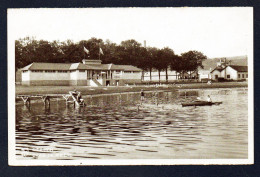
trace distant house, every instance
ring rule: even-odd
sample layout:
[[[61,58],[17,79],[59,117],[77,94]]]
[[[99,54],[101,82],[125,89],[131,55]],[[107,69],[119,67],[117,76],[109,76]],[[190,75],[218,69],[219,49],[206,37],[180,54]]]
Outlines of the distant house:
[[[247,79],[248,77],[248,68],[247,66],[230,65],[223,67],[219,66],[212,70],[211,73],[211,78],[214,80],[219,80],[221,78],[228,80],[240,80]]]
[[[33,63],[21,69],[22,71],[22,85],[66,85],[97,86],[105,86],[110,85],[117,86],[121,85],[139,83],[141,82],[142,70],[136,67],[129,65],[101,64],[101,60],[89,60],[83,59],[83,63]]]
[[[247,56],[238,56],[234,57],[218,58],[207,59],[202,62],[203,68],[198,68],[198,71],[199,81],[205,80],[209,80],[211,79],[215,80],[215,78],[212,78],[212,73],[213,69],[218,70],[220,70],[224,68],[225,66],[229,65],[242,66],[246,66],[247,68]],[[223,76],[218,76],[221,77]],[[216,70],[215,72],[217,72]]]

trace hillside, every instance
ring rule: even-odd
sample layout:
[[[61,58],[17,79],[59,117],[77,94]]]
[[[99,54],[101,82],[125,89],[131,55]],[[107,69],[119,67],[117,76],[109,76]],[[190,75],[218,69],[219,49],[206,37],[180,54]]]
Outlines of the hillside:
[[[226,57],[227,61],[231,61],[232,66],[233,65],[238,65],[245,66],[249,65],[247,63],[248,58],[247,60],[247,56],[236,56],[234,57]],[[210,70],[210,68],[213,69],[217,66],[217,62],[221,61],[220,60],[220,58],[211,58],[213,59],[208,59],[204,61],[203,60],[203,65],[205,70]],[[225,58],[224,56],[222,59]]]

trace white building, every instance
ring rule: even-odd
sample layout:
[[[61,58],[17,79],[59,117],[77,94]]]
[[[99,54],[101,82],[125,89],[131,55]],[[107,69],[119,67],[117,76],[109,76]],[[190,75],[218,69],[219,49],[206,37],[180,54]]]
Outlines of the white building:
[[[198,71],[198,75],[199,81],[203,81],[204,79],[206,81],[211,79],[211,71],[209,70],[199,69]]]
[[[202,62],[203,68],[199,67],[198,69],[198,73],[199,81],[203,81],[211,80],[211,79],[215,80],[215,78],[210,78],[213,76],[211,72],[212,72],[212,69],[218,70],[218,69],[222,70],[224,67],[229,65],[232,66],[243,66],[247,67],[247,56],[235,56],[237,57],[233,57],[219,58],[207,59]],[[219,76],[222,78],[224,78],[224,76]],[[215,73],[218,73],[218,71],[215,71]]]
[[[112,85],[117,86],[121,85],[130,84],[140,83],[142,75],[142,70],[136,67],[129,65],[101,64],[101,60],[89,60],[83,59],[83,63],[33,63],[29,65],[22,68],[22,84],[25,85],[80,85],[85,86],[103,86]]]
[[[150,71],[144,71],[143,74],[143,81],[146,82],[166,82],[166,71],[161,71],[160,73],[160,77],[159,74],[158,70],[152,70],[151,74]],[[167,72],[168,76],[168,81],[174,81],[178,79],[178,73],[175,71],[171,71],[169,68]]]
[[[221,78],[228,80],[240,80],[247,79],[248,77],[248,68],[247,66],[230,65],[223,67],[219,66],[212,70],[211,73],[211,78],[214,80],[219,80]]]

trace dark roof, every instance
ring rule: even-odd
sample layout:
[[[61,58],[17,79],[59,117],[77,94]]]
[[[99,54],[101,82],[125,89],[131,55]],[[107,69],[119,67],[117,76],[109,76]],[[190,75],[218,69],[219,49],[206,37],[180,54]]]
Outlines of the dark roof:
[[[31,64],[26,66],[20,70],[69,70],[72,64],[68,63],[35,63],[35,62]]]
[[[218,70],[220,72],[226,68],[227,67],[218,67],[220,66],[217,67],[210,72],[211,73],[216,70]]]
[[[80,69],[85,70],[117,70],[134,71],[142,71],[142,70],[136,67],[129,65],[123,65],[105,64],[92,64],[74,63],[35,63],[35,62],[31,64],[26,66],[20,70],[76,70]]]
[[[239,72],[248,72],[248,67],[246,66],[230,65],[229,66]]]
[[[117,70],[132,71],[142,71],[142,70],[138,68],[131,65],[116,65],[112,64],[111,69],[112,70]]]
[[[246,66],[233,65],[229,65],[223,68],[224,67],[217,67],[211,71],[211,73],[216,70],[218,70],[220,72],[225,69],[225,68],[229,66],[230,67],[239,72],[248,72],[248,67]]]

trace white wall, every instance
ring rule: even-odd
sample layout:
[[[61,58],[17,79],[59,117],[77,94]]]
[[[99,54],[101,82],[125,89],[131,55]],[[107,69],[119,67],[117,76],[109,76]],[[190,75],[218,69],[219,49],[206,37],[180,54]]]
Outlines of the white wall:
[[[133,73],[123,73],[121,77],[121,79],[140,79],[141,81],[142,73],[142,72],[135,73],[131,72]]]
[[[30,80],[70,80],[70,74],[69,72],[65,73],[60,73],[56,71],[55,73],[53,72],[54,73],[44,72],[46,71],[40,72],[31,72],[30,70]]]
[[[30,72],[32,71],[28,71],[26,72],[22,72],[22,81],[29,81],[30,79]]]
[[[168,70],[168,75],[176,75],[176,71],[174,71]],[[152,71],[151,74],[153,76],[158,76],[159,74],[159,72],[157,71]],[[148,76],[150,77],[150,71],[145,71],[144,74],[145,77],[149,77]],[[161,71],[160,73],[161,77],[162,75],[166,75],[166,71]]]
[[[75,70],[77,71],[70,72],[70,80],[77,80],[77,72],[79,71]]]
[[[237,75],[238,77],[237,72],[237,71],[232,68],[228,66],[226,69],[226,79],[230,79],[237,80]],[[227,78],[227,75],[230,75],[230,78]],[[224,71],[223,72],[224,74]]]
[[[118,80],[116,79],[122,79],[123,73],[123,71],[118,72],[114,71],[110,71],[112,72],[112,79]]]
[[[87,71],[81,72],[77,71],[77,79],[80,80],[86,80],[87,78]]]
[[[200,82],[202,79],[211,79],[211,75],[210,70],[199,70],[198,73]]]
[[[249,73],[247,72],[238,72],[239,75],[240,73],[240,78],[236,78],[239,80],[248,78],[245,76]],[[244,78],[243,79],[242,74],[244,74]]]
[[[178,80],[177,79],[179,78],[175,75],[177,74],[176,71],[172,71],[168,70],[168,81]],[[152,71],[151,73],[152,79],[151,81],[159,81],[159,72],[157,71]],[[145,71],[147,72],[144,72],[144,76],[143,80],[146,81],[150,81],[150,72],[149,71]],[[162,81],[166,81],[166,71],[161,71],[160,74],[160,80]]]

